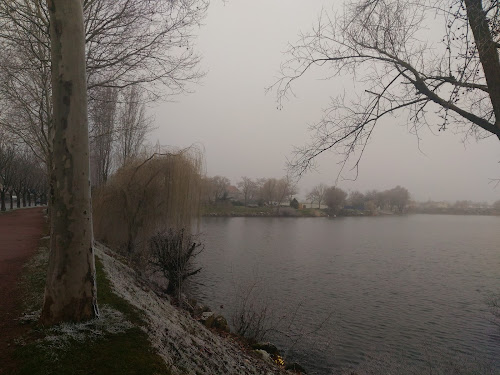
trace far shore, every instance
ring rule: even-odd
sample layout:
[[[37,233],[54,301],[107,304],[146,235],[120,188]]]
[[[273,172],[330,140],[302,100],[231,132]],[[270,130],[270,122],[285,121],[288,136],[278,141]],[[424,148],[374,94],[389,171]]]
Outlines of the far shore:
[[[492,208],[474,208],[466,209],[462,208],[456,209],[455,208],[411,209],[406,210],[402,213],[385,210],[379,210],[375,211],[351,209],[343,209],[336,213],[332,213],[326,208],[308,208],[296,209],[288,206],[280,207],[279,211],[276,207],[270,206],[256,207],[234,206],[226,205],[224,206],[207,206],[202,209],[201,216],[206,217],[370,217],[415,214],[444,215],[492,216],[500,216],[500,212]]]

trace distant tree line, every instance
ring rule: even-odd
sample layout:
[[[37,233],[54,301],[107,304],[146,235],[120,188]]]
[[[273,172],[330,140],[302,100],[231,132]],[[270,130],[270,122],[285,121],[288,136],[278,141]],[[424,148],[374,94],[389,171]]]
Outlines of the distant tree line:
[[[275,206],[278,212],[281,206],[290,203],[298,192],[296,184],[291,178],[287,176],[280,178],[260,178],[254,179],[244,176],[234,187],[228,178],[220,176],[204,178],[203,195],[203,203],[211,205],[223,204],[231,200],[235,204],[239,204],[245,206]]]
[[[9,202],[10,209],[36,205],[41,203],[46,204],[47,200],[48,186],[47,172],[43,163],[39,160],[33,157],[33,154],[27,149],[18,145],[13,142],[8,142],[4,139],[0,141],[0,211],[6,211],[7,202]]]
[[[281,206],[286,205],[297,209],[302,207],[295,197],[299,193],[296,184],[289,176],[278,178],[258,178],[254,179],[244,176],[233,186],[227,177],[220,176],[204,177],[203,184],[202,203],[206,205],[222,205],[230,202],[234,205],[251,206],[276,206],[278,214]],[[321,183],[312,188],[306,197],[306,202],[310,204],[312,208],[322,209],[333,215],[337,215],[344,211],[347,215],[349,210],[366,213],[374,215],[380,212],[402,213],[407,210],[410,199],[409,191],[403,187],[399,186],[383,191],[371,190],[364,193],[357,191],[347,192],[338,187],[331,186]]]
[[[444,201],[433,201],[429,200],[425,202],[416,202],[411,212],[429,214],[448,214],[471,215],[500,215],[500,200],[495,201],[491,206],[488,202],[475,202],[468,200],[458,200],[453,203]]]
[[[410,195],[407,189],[398,185],[394,188],[382,191],[372,190],[368,191],[364,194],[359,191],[352,191],[348,193],[340,188],[333,186],[329,187],[324,184],[319,184],[312,189],[307,196],[307,200],[312,205],[317,204],[320,210],[322,204],[326,205],[326,209],[332,214],[336,215],[340,213],[344,210],[363,211],[375,215],[381,211],[385,211],[399,213],[403,213],[407,208],[410,199]]]
[[[94,99],[91,103],[89,112],[90,132],[90,161],[91,183],[93,187],[102,186],[111,176],[115,172],[129,163],[145,157],[144,154],[154,152],[146,146],[146,136],[151,129],[152,121],[145,114],[145,95],[137,85],[123,89],[111,88],[101,88],[94,90]],[[10,208],[13,209],[15,197],[17,207],[30,206],[39,202],[47,203],[49,166],[43,153],[39,153],[35,147],[6,126],[0,120],[0,192],[1,210],[6,211],[6,199],[10,200]]]
[[[408,212],[415,213],[472,214],[481,214],[496,215],[500,214],[500,199],[491,205],[486,202],[474,202],[467,200],[458,200],[454,203],[444,202],[419,202],[411,201],[408,189],[399,185],[390,189],[379,191],[374,189],[363,192],[358,190],[346,191],[336,186],[331,186],[321,183],[313,187],[305,196],[305,200],[301,202],[295,197],[299,192],[294,181],[287,176],[280,178],[250,178],[244,175],[234,186],[227,177],[218,175],[211,177],[202,177],[202,195],[201,204],[214,207],[227,205],[251,207],[271,206],[276,207],[276,213],[280,214],[280,207],[287,206],[296,209],[309,208],[317,210],[313,215],[360,215],[399,214]]]

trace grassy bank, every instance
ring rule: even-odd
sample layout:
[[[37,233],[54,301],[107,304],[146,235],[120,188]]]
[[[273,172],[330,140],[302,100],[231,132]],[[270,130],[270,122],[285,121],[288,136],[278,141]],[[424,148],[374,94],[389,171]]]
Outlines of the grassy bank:
[[[111,285],[104,272],[101,262],[96,262],[99,303],[101,314],[100,319],[82,324],[62,325],[52,328],[42,327],[36,320],[41,309],[48,258],[48,238],[41,240],[39,251],[25,267],[22,283],[24,294],[24,322],[29,325],[29,332],[17,341],[16,358],[19,364],[18,375],[55,374],[104,374],[109,375],[118,374],[122,375],[133,374],[170,374],[169,370],[162,359],[152,347],[145,332],[141,328],[144,324],[141,312],[112,292]]]
[[[44,238],[38,252],[26,265],[22,282],[25,313],[20,321],[28,326],[27,333],[15,341],[15,354],[18,365],[16,375],[67,374],[121,374],[163,374],[172,375],[195,374],[236,374],[240,375],[285,374],[284,368],[271,360],[264,360],[249,348],[242,345],[240,338],[230,335],[220,335],[215,331],[209,330],[185,311],[174,307],[168,300],[151,290],[132,268],[119,260],[115,253],[100,244],[96,244],[96,262],[100,318],[88,322],[72,324],[66,323],[53,327],[42,327],[37,320],[41,309],[48,256],[48,239]]]

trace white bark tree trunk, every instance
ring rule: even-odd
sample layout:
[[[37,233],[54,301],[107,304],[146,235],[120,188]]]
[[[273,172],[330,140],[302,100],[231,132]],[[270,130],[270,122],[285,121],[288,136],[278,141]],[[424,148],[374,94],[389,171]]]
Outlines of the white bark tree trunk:
[[[44,304],[41,317],[42,324],[54,324],[64,321],[82,321],[98,316],[96,293],[89,171],[89,154],[86,83],[85,68],[85,51],[82,0],[47,0],[50,13],[50,21],[54,126],[52,136],[53,151],[51,177],[51,236],[49,266],[45,290]]]

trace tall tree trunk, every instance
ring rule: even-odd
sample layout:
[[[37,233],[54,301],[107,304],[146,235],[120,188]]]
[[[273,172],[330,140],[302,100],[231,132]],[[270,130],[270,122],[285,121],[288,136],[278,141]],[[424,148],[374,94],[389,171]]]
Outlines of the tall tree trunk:
[[[98,316],[96,290],[92,224],[90,198],[89,153],[85,64],[85,51],[82,0],[47,0],[50,16],[53,101],[53,122],[52,145],[53,149],[51,177],[51,236],[49,266],[46,282],[44,304],[40,320],[45,324],[55,324],[62,321],[82,321]]]
[[[22,193],[22,199],[23,207],[26,207],[26,191],[25,189]]]
[[[2,190],[0,192],[0,210],[2,211],[6,211],[5,200],[5,192],[6,191]]]
[[[13,208],[13,191],[11,190],[9,191],[10,205],[10,210],[14,209]]]
[[[19,190],[14,192],[16,193],[16,207],[19,208],[21,207],[21,191]]]
[[[483,6],[482,0],[464,0],[465,4],[469,23],[472,31],[480,60],[488,87],[488,91],[495,116],[495,126],[500,129],[500,59],[498,51],[499,47],[492,34],[490,29],[489,20]],[[499,139],[500,135],[497,133]],[[498,3],[495,5],[498,7]]]

